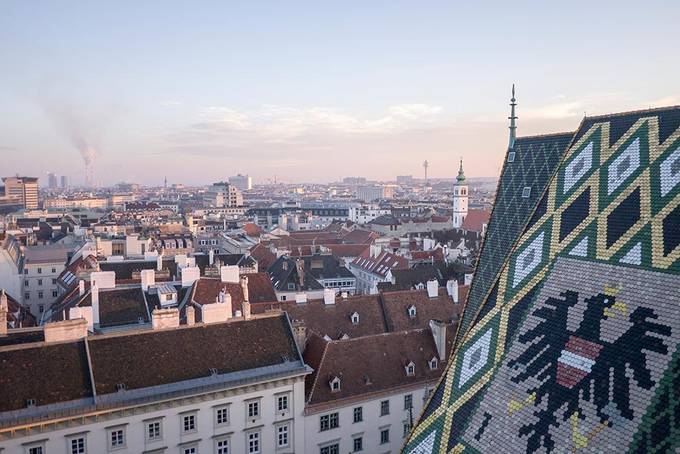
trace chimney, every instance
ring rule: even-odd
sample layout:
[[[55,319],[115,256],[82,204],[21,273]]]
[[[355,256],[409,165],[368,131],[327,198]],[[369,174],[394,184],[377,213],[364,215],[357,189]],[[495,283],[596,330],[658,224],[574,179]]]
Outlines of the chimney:
[[[187,306],[186,309],[186,325],[191,326],[195,324],[195,310],[193,306]]]
[[[211,248],[209,251],[208,256],[209,260],[209,264],[211,267],[214,263],[214,250]]]
[[[307,301],[307,296],[306,292],[295,293],[295,301],[297,304],[306,303]]]
[[[155,271],[152,269],[145,269],[140,272],[141,282],[142,291],[147,292],[149,287],[155,285]]]
[[[297,259],[296,262],[296,266],[299,280],[299,284],[301,289],[304,289],[305,272],[304,267],[304,261]]]
[[[335,304],[335,297],[336,297],[334,289],[326,288],[323,295],[324,299],[324,304],[327,305],[331,305]]]
[[[472,273],[466,273],[464,277],[464,285],[471,285],[472,281],[473,275]]]
[[[4,289],[3,288],[0,294],[0,336],[7,335],[8,329],[8,324],[7,320],[8,316],[8,300]]]
[[[244,275],[245,276],[241,276],[240,281],[241,286],[243,294],[243,297],[244,301],[249,301],[248,277]]]
[[[436,298],[438,295],[438,282],[436,279],[432,279],[427,281],[426,286],[429,299],[430,298]]]
[[[440,360],[444,361],[446,358],[446,325],[444,322],[436,320],[430,320],[429,325],[437,351]]]
[[[167,308],[165,309],[154,309],[152,313],[152,326],[153,330],[165,329],[170,328],[175,328],[179,326],[179,310],[176,308]]]
[[[93,312],[91,306],[76,306],[69,309],[69,319],[73,320],[81,318],[85,319],[87,322],[87,330],[94,332],[93,319]]]
[[[295,341],[301,353],[304,352],[306,345],[306,327],[302,320],[294,320],[291,324]]]
[[[87,337],[88,328],[87,326],[87,322],[83,317],[71,320],[67,320],[56,322],[46,323],[44,326],[44,338],[47,343],[68,341],[80,339]]]
[[[447,291],[448,295],[452,298],[454,303],[459,303],[458,283],[456,279],[452,279],[447,281]]]
[[[158,255],[157,254],[156,261],[156,269],[157,271],[161,271],[163,267],[163,251],[162,249]]]
[[[201,304],[201,314],[202,322],[205,324],[224,322],[231,318],[231,301],[229,298],[228,302],[223,303]]]
[[[93,321],[94,325],[98,326],[100,322],[99,313],[99,290],[96,283],[91,286],[91,304],[93,315]]]
[[[79,280],[79,296],[81,296],[82,297],[85,293],[85,283],[83,279]]]
[[[228,266],[220,266],[220,272],[221,282],[226,283],[239,283],[239,267],[236,265],[230,265]]]

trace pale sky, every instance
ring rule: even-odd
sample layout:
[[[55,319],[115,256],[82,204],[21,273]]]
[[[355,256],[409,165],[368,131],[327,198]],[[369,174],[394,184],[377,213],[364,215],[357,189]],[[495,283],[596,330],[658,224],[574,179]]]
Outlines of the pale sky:
[[[680,3],[667,1],[566,2],[350,1],[297,2],[43,1],[2,1],[0,20],[0,173],[44,176],[46,171],[70,175],[75,183],[82,183],[83,162],[76,144],[97,148],[97,180],[106,185],[121,181],[161,184],[165,175],[170,183],[206,184],[239,172],[252,175],[257,184],[275,176],[281,181],[325,182],[353,175],[389,180],[402,173],[422,177],[422,161],[429,160],[431,177],[454,177],[458,159],[463,156],[467,176],[497,176],[507,141],[508,99],[512,82],[517,84],[519,135],[575,130],[585,112],[590,115],[680,103]]]

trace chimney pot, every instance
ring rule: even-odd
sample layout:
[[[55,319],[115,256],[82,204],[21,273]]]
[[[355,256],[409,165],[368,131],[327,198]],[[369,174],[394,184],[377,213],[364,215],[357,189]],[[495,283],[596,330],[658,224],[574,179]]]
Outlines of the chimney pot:
[[[191,326],[195,324],[195,310],[193,306],[187,306],[186,311],[186,315],[187,325]]]
[[[90,287],[91,293],[91,304],[93,315],[93,321],[94,325],[98,326],[100,322],[99,311],[99,290],[96,283]]]
[[[431,298],[436,298],[438,295],[438,282],[435,278],[426,282],[428,297]]]
[[[85,293],[85,283],[83,279],[79,280],[79,296],[81,296],[82,297]]]
[[[324,304],[327,305],[331,305],[335,304],[335,296],[336,298],[335,291],[332,289],[327,288],[325,289],[324,290],[324,296],[323,294],[324,300]]]

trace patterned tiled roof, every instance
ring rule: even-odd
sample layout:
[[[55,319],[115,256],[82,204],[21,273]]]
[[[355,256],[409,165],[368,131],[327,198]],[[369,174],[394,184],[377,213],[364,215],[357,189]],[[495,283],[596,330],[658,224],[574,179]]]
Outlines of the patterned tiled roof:
[[[490,227],[509,229],[511,234],[486,239],[480,269],[474,279],[456,349],[445,374],[404,446],[404,453],[555,452],[676,452],[680,447],[680,355],[680,313],[677,308],[680,285],[680,107],[585,118],[565,153],[552,154],[545,198],[536,206],[540,193],[532,193],[534,207],[503,202],[503,186],[513,163],[506,162]],[[532,177],[521,177],[535,188]]]

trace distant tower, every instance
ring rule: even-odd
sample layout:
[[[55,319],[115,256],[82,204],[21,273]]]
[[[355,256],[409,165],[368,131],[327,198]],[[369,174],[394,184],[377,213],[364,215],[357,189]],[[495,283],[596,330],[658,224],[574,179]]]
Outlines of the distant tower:
[[[428,179],[427,173],[429,165],[429,163],[426,159],[423,164],[424,171],[424,175],[425,185],[427,185]]]
[[[167,177],[165,177],[164,180],[164,188],[167,188]]]
[[[517,117],[515,113],[516,102],[515,95],[515,86],[513,83],[512,88],[512,94],[510,106],[511,106],[511,115],[507,118],[510,120],[510,124],[509,129],[510,129],[509,142],[509,149],[513,149],[516,137],[516,123]]]
[[[454,185],[453,202],[453,220],[452,222],[453,228],[461,228],[468,212],[468,187],[466,183],[466,180],[463,169],[462,159],[461,157],[459,171]]]

